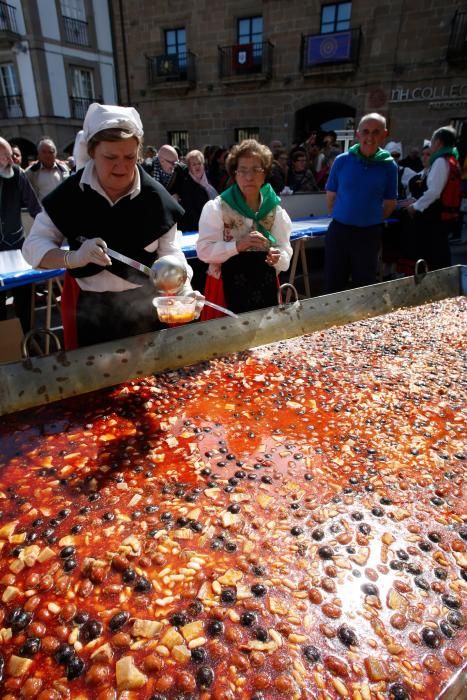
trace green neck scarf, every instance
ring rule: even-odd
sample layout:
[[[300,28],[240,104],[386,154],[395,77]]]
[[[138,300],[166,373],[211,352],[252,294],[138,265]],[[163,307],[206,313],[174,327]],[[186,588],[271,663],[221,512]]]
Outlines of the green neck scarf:
[[[394,160],[389,152],[381,148],[380,148],[371,156],[367,157],[362,154],[360,148],[360,144],[356,144],[350,148],[348,152],[367,164],[380,163],[389,163],[394,162]]]
[[[434,152],[430,157],[430,165],[438,158],[446,155],[450,156],[450,155],[454,156],[458,161],[459,155],[458,151],[456,147],[444,147]]]
[[[260,209],[256,212],[251,209],[246,202],[237,184],[236,183],[220,194],[221,198],[233,209],[246,218],[252,219],[255,223],[258,230],[273,244],[278,243],[272,234],[259,222],[264,219],[270,211],[276,207],[281,201],[269,183],[262,186],[260,190],[262,198]]]

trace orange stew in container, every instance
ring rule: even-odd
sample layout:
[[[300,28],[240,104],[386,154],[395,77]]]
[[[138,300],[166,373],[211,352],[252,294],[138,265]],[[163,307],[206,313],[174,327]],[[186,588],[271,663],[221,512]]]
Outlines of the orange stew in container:
[[[0,430],[0,670],[2,699],[193,700],[329,700],[432,700],[464,662],[466,654],[465,592],[467,567],[464,480],[466,459],[465,298],[457,298],[352,324],[157,376],[2,419]]]

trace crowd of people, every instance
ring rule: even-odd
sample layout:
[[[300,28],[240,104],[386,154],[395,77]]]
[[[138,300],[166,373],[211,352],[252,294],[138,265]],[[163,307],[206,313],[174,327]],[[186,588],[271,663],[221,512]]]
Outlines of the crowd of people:
[[[427,260],[430,270],[450,265],[448,239],[459,229],[462,176],[452,127],[439,128],[421,150],[410,148],[404,159],[401,143],[389,141],[385,118],[376,112],[362,117],[356,132],[356,143],[344,154],[339,146],[335,132],[312,131],[306,140],[289,149],[276,140],[267,147],[250,138],[229,148],[211,145],[185,154],[170,144],[143,147],[143,126],[138,112],[132,107],[91,104],[69,161],[59,160],[54,142],[46,136],[38,142],[38,160],[22,171],[20,149],[0,138],[0,272],[3,264],[14,267],[14,258],[22,255],[34,268],[66,269],[61,307],[67,349],[160,329],[151,303],[154,291],[140,273],[108,257],[109,247],[149,267],[161,256],[175,255],[186,270],[187,281],[182,293],[196,295],[200,310],[204,298],[237,313],[275,305],[278,298],[279,275],[288,269],[292,254],[290,239],[292,224],[279,195],[324,191],[332,220],[325,241],[325,292],[332,292],[376,282],[379,251],[399,248],[398,254]],[[29,329],[30,289],[21,286],[14,291],[14,301],[25,332]],[[182,253],[179,231],[199,231],[196,260],[189,265]],[[26,208],[35,221],[26,239],[21,222],[21,208]],[[0,294],[0,319],[5,316],[6,293]],[[218,312],[204,306],[202,319],[213,318]],[[392,227],[383,226],[390,216]]]

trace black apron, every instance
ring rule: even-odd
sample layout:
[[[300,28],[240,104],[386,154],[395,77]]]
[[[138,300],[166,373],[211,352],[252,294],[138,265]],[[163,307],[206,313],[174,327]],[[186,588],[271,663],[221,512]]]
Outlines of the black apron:
[[[262,308],[278,305],[278,286],[276,269],[265,262],[267,252],[259,251],[246,251],[235,255],[222,264],[222,277],[224,293],[227,308],[236,313],[241,313]]]

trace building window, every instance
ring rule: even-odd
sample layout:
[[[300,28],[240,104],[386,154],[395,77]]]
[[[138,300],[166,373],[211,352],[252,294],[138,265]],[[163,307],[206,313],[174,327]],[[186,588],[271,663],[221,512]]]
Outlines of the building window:
[[[13,63],[0,64],[0,118],[8,118],[23,117],[23,112],[22,101],[16,75],[15,67]]]
[[[16,8],[12,6],[12,5],[2,1],[0,4],[0,30],[4,30],[13,32],[17,33],[18,32],[16,20]]]
[[[185,28],[169,29],[165,31],[165,46],[166,54],[170,56],[178,56],[178,67],[182,70],[186,68],[187,58],[186,32]]]
[[[71,76],[71,107],[72,117],[76,119],[84,119],[88,108],[91,103],[96,101],[94,87],[94,78],[92,70],[82,68],[75,66],[70,66]]]
[[[263,19],[260,15],[256,17],[238,19],[237,42],[239,46],[245,46],[245,51],[239,53],[240,58],[245,55],[243,67],[249,72],[257,70],[262,66],[263,44]]]
[[[237,38],[238,44],[261,44],[263,40],[263,19],[260,15],[256,17],[244,18],[238,20],[238,33]]]
[[[324,5],[321,8],[321,34],[344,31],[350,29],[351,10],[352,2],[343,2],[334,4]]]
[[[168,131],[168,143],[171,145],[180,149],[183,156],[189,151],[189,135],[188,131]]]
[[[84,46],[89,46],[88,33],[88,29],[84,4],[84,0],[61,0],[61,8],[65,38],[67,42]]]
[[[259,127],[241,127],[235,129],[235,142],[239,143],[247,139],[254,139],[259,141]]]

